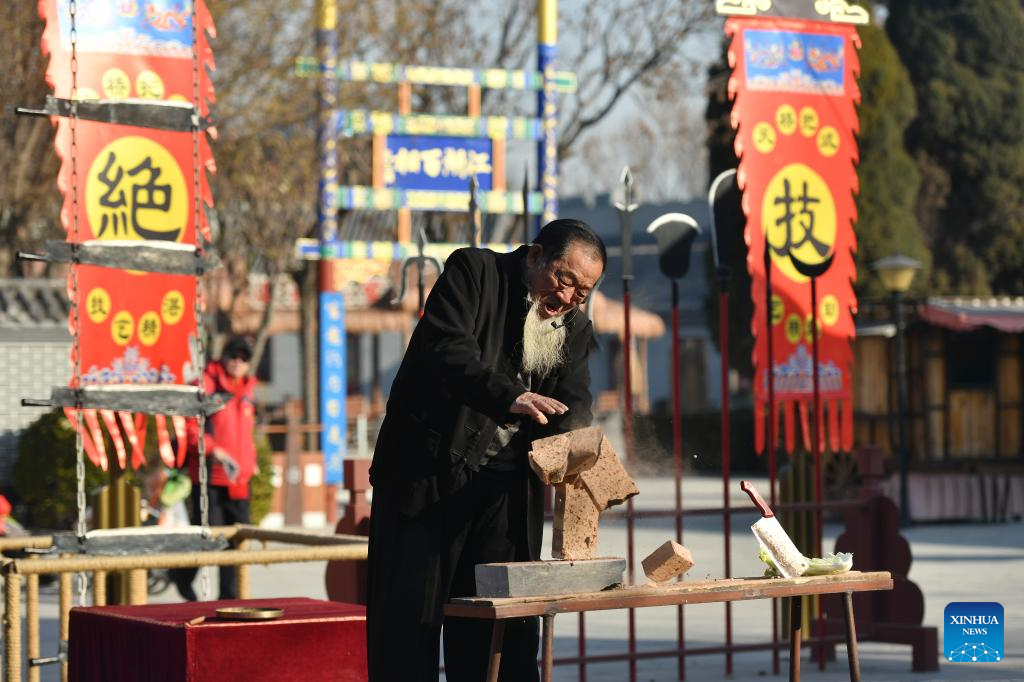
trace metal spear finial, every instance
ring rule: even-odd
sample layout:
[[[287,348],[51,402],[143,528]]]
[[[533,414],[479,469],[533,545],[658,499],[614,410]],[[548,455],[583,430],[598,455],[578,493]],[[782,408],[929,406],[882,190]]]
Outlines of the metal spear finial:
[[[639,207],[633,202],[634,194],[634,181],[632,173],[628,165],[623,168],[619,181],[623,184],[623,202],[613,204],[619,213],[622,249],[622,279],[628,280],[633,278],[632,271],[632,213]]]

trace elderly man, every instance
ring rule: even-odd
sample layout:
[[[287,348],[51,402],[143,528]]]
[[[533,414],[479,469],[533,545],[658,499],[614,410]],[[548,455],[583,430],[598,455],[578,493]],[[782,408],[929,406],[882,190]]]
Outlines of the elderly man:
[[[484,679],[491,631],[476,620],[442,617],[442,607],[451,597],[474,595],[476,563],[539,560],[543,520],[541,483],[529,470],[526,454],[533,439],[588,425],[592,419],[587,361],[593,327],[578,310],[605,270],[606,250],[600,238],[583,221],[560,219],[545,225],[532,244],[505,255],[482,249],[461,249],[452,254],[430,295],[392,387],[371,468],[373,491],[369,555],[368,654],[370,682],[436,680],[442,619],[446,676],[449,682]],[[531,617],[506,624],[500,680],[521,682],[537,679],[538,623]]]

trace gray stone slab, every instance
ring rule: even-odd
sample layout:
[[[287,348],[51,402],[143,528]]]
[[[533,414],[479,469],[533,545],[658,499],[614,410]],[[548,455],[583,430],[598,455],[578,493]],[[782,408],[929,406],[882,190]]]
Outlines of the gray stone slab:
[[[475,567],[476,585],[476,596],[487,597],[514,597],[581,593],[599,591],[622,583],[627,561],[623,558],[598,558],[578,561],[563,560],[480,564]]]
[[[205,536],[198,532],[171,532],[155,527],[141,527],[138,528],[109,530],[87,536],[83,543],[73,532],[61,532],[53,534],[53,546],[58,554],[77,554],[119,556],[176,552],[195,552],[224,550],[229,548],[229,542],[222,536]],[[151,529],[158,532],[145,532]]]

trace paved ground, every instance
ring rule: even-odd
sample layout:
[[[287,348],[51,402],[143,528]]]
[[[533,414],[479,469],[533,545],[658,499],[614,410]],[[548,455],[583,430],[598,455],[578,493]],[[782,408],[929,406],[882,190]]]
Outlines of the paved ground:
[[[926,598],[925,623],[938,627],[941,648],[943,609],[951,601],[998,601],[1005,607],[1005,659],[997,664],[957,664],[941,661],[938,673],[910,673],[910,647],[863,642],[860,652],[863,680],[877,682],[932,682],[936,680],[1024,682],[1024,599],[1019,590],[1019,576],[1024,574],[1024,523],[1014,522],[1003,524],[953,524],[918,526],[905,531],[915,557],[909,577],[920,586]],[[253,596],[306,596],[324,599],[323,564],[295,564],[251,568]],[[723,576],[721,519],[701,518],[687,522],[684,540],[698,562],[690,577],[711,578]],[[587,652],[616,653],[626,651],[627,621],[623,612],[600,612],[586,615]],[[692,605],[685,610],[688,647],[720,645],[724,638],[724,605]],[[675,608],[637,610],[637,629],[640,651],[672,648],[675,641]],[[734,642],[763,642],[770,639],[770,612],[766,602],[744,602],[733,606]],[[758,518],[752,507],[750,516],[733,516],[732,548],[733,575],[760,575],[756,542],[747,527]],[[782,676],[773,676],[768,652],[736,655],[733,680],[786,679],[786,654],[782,659]],[[691,477],[683,483],[684,504],[687,508],[716,506],[721,504],[722,491],[720,479]],[[644,520],[638,523],[635,544],[636,562],[675,533],[672,520]],[[637,480],[642,494],[637,498],[637,509],[670,508],[674,495],[671,479],[644,477]],[[723,655],[694,656],[687,661],[687,679],[700,682],[725,679]],[[577,651],[577,618],[565,614],[555,620],[556,656],[574,656]],[[611,520],[601,523],[600,555],[625,556],[624,522]],[[44,588],[42,609],[43,654],[56,650],[56,594]],[[638,662],[638,680],[645,682],[676,680],[676,659],[651,659]],[[803,679],[809,682],[847,680],[844,647],[839,647],[837,659],[822,672],[806,661],[803,666]],[[587,682],[620,682],[628,678],[625,662],[587,666]],[[556,666],[556,681],[573,682],[579,679],[576,666]],[[837,524],[826,526],[826,549],[830,548],[842,527]],[[734,482],[732,496],[737,506],[750,504]],[[177,596],[173,588],[151,601],[174,601]],[[45,671],[44,680],[58,680],[53,667]]]

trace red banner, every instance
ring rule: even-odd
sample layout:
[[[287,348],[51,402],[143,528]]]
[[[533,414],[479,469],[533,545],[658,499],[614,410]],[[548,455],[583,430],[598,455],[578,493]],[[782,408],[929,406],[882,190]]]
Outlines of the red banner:
[[[733,69],[728,88],[733,99],[732,123],[737,132],[735,146],[739,158],[738,181],[743,193],[743,209],[747,219],[745,234],[755,313],[751,325],[754,336],[756,446],[763,452],[769,389],[768,367],[772,367],[776,413],[783,415],[786,450],[793,451],[799,418],[804,447],[810,450],[813,385],[811,285],[809,278],[798,271],[800,265],[825,271],[816,277],[819,354],[818,373],[822,410],[817,414],[822,450],[826,441],[833,451],[851,449],[853,440],[851,388],[853,317],[857,305],[853,291],[856,211],[853,196],[858,190],[856,170],[858,121],[856,111],[859,38],[853,25],[768,17],[732,17],[725,22],[732,40],[728,56]],[[769,254],[771,289],[770,328],[767,312],[766,249]],[[769,361],[768,328],[771,329],[772,357]]]
[[[215,171],[207,135],[199,134],[198,150],[192,133],[55,117],[57,128],[55,148],[62,161],[58,183],[64,197],[62,220],[69,242],[106,241],[143,241],[196,246],[197,229],[208,239],[209,230],[203,210],[196,225],[195,195],[198,191],[203,206],[213,205],[206,171]],[[76,0],[73,18],[68,0],[39,0],[39,12],[46,23],[42,43],[49,60],[46,76],[56,98],[88,100],[157,100],[196,103],[203,117],[214,99],[209,73],[214,66],[206,35],[214,30],[204,0],[195,0],[196,29],[194,40],[192,0]],[[136,272],[109,267],[73,265],[68,280],[68,295],[77,305],[68,326],[76,340],[71,360],[81,370],[70,380],[73,386],[103,384],[190,384],[197,380],[195,351],[197,282],[194,276]],[[131,453],[134,465],[139,463],[145,421],[120,412],[120,427],[112,411],[100,411],[100,418],[87,413],[87,449],[93,462],[105,467],[107,457],[99,429],[100,420],[107,427],[122,467]],[[167,424],[159,417],[160,452],[170,464]]]

